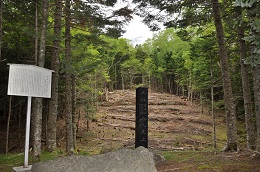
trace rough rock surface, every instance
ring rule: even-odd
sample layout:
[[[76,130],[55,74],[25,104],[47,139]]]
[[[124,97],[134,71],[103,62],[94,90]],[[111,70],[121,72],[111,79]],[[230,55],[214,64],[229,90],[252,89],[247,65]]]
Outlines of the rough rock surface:
[[[50,161],[37,163],[32,166],[32,172],[156,172],[155,163],[154,164],[153,154],[147,149],[143,147],[139,147],[136,149],[122,149],[117,151],[99,155],[91,156],[70,156],[56,159]]]

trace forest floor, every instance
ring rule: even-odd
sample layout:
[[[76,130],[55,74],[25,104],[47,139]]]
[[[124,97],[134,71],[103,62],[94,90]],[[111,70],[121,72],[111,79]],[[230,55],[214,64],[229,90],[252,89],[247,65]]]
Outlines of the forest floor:
[[[148,125],[149,131],[149,148],[163,151],[170,150],[174,150],[178,151],[183,150],[198,150],[211,149],[212,145],[212,118],[210,114],[201,114],[201,108],[195,103],[192,104],[184,99],[175,95],[155,93],[150,92],[148,97],[149,121]],[[88,123],[83,114],[81,114],[84,120],[80,120],[79,126],[78,141],[79,150],[85,149],[92,152],[93,154],[106,152],[123,146],[130,147],[134,147],[135,131],[135,92],[127,90],[121,91],[109,92],[109,102],[103,102],[99,104],[98,111],[94,116],[90,116],[91,122]],[[215,120],[218,126],[217,136],[218,142],[222,147],[226,137],[224,120],[221,116]],[[89,125],[88,129],[85,128]]]
[[[162,172],[181,171],[189,171],[193,172],[198,171],[260,171],[260,160],[251,158],[252,153],[247,151],[233,152],[225,153],[220,150],[225,146],[226,138],[226,131],[224,113],[217,113],[216,122],[216,127],[217,149],[213,149],[213,139],[212,118],[208,110],[204,109],[204,113],[201,113],[201,107],[195,102],[192,103],[181,97],[173,95],[149,92],[148,101],[149,117],[149,138],[148,142],[150,150],[160,152],[166,159],[166,161],[156,163],[157,170]],[[123,147],[134,147],[135,131],[135,91],[122,90],[109,93],[109,101],[100,103],[97,114],[93,116],[92,120],[89,124],[88,133],[86,128],[87,124],[86,120],[81,121],[79,128],[78,139],[78,150],[91,152],[91,154],[105,153]]]
[[[198,104],[189,102],[182,98],[174,95],[149,92],[148,100],[149,108],[149,138],[148,142],[150,151],[160,152],[166,159],[166,161],[156,163],[157,170],[161,172],[182,171],[236,171],[260,171],[260,160],[251,157],[252,153],[244,150],[237,152],[221,152],[226,140],[225,119],[223,113],[218,113],[216,119],[217,149],[213,148],[212,118],[207,109],[201,114],[201,108]],[[135,91],[124,90],[120,90],[109,93],[109,101],[100,103],[96,114],[87,118],[82,109],[80,113],[79,127],[77,135],[77,150],[79,154],[84,154],[91,155],[109,152],[124,147],[134,148],[135,130]],[[58,120],[58,148],[65,148],[65,120]],[[0,144],[2,150],[4,145],[5,141],[4,127],[0,127]],[[1,155],[0,157],[0,172],[1,170]],[[45,143],[43,138],[43,145]]]

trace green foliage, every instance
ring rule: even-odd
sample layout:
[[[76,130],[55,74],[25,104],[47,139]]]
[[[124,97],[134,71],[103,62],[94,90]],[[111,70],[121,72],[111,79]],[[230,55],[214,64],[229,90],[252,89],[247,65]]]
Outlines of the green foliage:
[[[90,2],[75,1],[72,8],[71,49],[72,68],[67,70],[64,66],[65,49],[63,43],[61,50],[61,71],[60,94],[64,93],[63,73],[65,69],[75,76],[78,108],[84,107],[84,111],[89,115],[93,115],[96,109],[98,98],[104,94],[108,86],[110,90],[124,88],[134,88],[138,86],[146,86],[156,90],[169,92],[177,94],[181,90],[185,96],[189,92],[193,92],[206,98],[210,98],[210,87],[212,83],[216,92],[214,97],[218,100],[215,105],[220,107],[224,105],[222,98],[223,94],[220,67],[218,60],[218,52],[214,25],[211,20],[211,6],[210,1],[177,1],[173,3],[150,0],[146,1],[134,0],[134,2],[140,2],[136,13],[145,17],[145,22],[152,28],[157,28],[155,20],[162,20],[167,29],[160,31],[142,45],[134,47],[130,44],[130,40],[118,37],[123,33],[122,24],[131,18],[131,10],[126,8],[111,12],[111,8],[117,1],[102,1],[98,4]],[[259,0],[238,0],[221,2],[227,45],[234,92],[237,97],[242,95],[239,59],[236,28],[239,24],[244,27],[246,35],[244,39],[252,53],[243,62],[254,66],[260,64],[260,36]],[[10,1],[4,0],[3,37],[2,52],[5,62],[1,63],[1,82],[8,80],[6,63],[34,63],[34,39],[36,35],[34,26],[35,3],[25,3],[21,1]],[[52,7],[50,10],[47,41],[49,46],[54,39],[53,34]],[[167,18],[156,14],[147,14],[148,7],[155,7],[167,14]],[[238,18],[235,14],[237,6],[242,8],[242,20],[232,20]],[[47,61],[46,66],[50,67],[51,47],[47,46]],[[124,16],[123,20],[118,21],[117,16]],[[213,75],[212,81],[209,74],[212,68]],[[58,39],[64,40],[63,35]],[[176,19],[176,13],[180,14]]]
[[[4,5],[3,20],[3,33],[2,56],[6,59],[8,63],[14,63],[18,61],[29,62],[33,60],[33,48],[34,48],[32,43],[34,35],[35,35],[34,30],[34,7],[35,7],[33,3],[27,3],[15,1],[7,1],[9,2],[4,2],[5,6]]]
[[[252,7],[254,3],[256,3],[260,0],[237,0],[234,2],[234,6],[248,7]]]
[[[212,37],[212,33],[214,33],[214,27],[210,26],[205,26],[205,29],[197,35],[191,39],[183,38],[176,35],[184,36],[180,34],[180,30],[176,30],[172,28],[167,29],[156,34],[152,39],[148,39],[143,45],[137,47],[137,56],[143,64],[142,71],[146,79],[149,74],[163,83],[166,83],[170,80],[174,78],[174,80],[172,80],[172,84],[179,85],[184,91],[189,88],[189,91],[201,92],[202,91],[209,91],[211,82],[210,73],[210,59],[213,58],[212,64],[213,76],[216,81],[220,76],[220,70],[219,66],[217,62],[216,51],[217,53],[216,42]],[[191,28],[185,29],[186,33],[194,32],[198,28],[193,28],[189,27]],[[190,40],[188,42],[182,40]],[[144,61],[141,57],[145,58]]]
[[[152,52],[151,56],[153,59],[153,63],[155,64],[155,68],[156,70],[154,71],[155,75],[156,76],[160,78],[163,77],[161,73],[166,73],[178,75],[179,78],[185,78],[186,78],[187,73],[185,68],[183,68],[184,66],[185,61],[184,57],[188,58],[189,51],[189,47],[190,47],[188,43],[183,41],[176,35],[175,31],[171,28],[172,29],[167,29],[164,31],[159,32],[157,35],[155,35],[151,41],[151,48]],[[180,79],[180,83],[183,81]]]
[[[168,28],[174,27],[175,28],[185,28],[190,26],[195,27],[199,27],[207,24],[207,23],[211,18],[211,2],[204,0],[197,1],[191,0],[185,0],[187,1],[182,0],[174,2],[167,0],[163,2],[159,0],[133,0],[133,2],[138,4],[136,9],[136,13],[144,18],[144,22],[153,30],[160,28],[158,21],[162,22]],[[150,12],[155,10],[153,9],[157,9],[156,12]]]
[[[234,6],[241,7],[246,12],[248,16],[247,21],[248,21],[247,24],[249,28],[249,35],[245,36],[244,40],[250,44],[251,46],[251,56],[244,60],[245,64],[249,64],[253,66],[259,65],[260,64],[260,60],[259,56],[260,52],[260,36],[259,38],[260,28],[259,9],[260,9],[259,0],[237,0],[234,2]]]

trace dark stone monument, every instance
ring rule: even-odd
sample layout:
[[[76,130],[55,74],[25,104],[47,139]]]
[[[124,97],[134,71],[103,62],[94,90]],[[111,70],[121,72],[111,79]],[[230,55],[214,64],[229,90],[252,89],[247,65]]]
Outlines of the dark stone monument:
[[[140,87],[136,89],[136,117],[135,136],[135,148],[142,146],[146,148],[148,148],[148,88],[147,88]]]

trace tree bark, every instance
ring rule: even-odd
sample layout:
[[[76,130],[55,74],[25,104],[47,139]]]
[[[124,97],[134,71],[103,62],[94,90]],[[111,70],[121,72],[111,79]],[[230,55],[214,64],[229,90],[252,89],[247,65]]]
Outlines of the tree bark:
[[[1,65],[2,57],[2,38],[3,34],[2,29],[3,13],[3,0],[1,0],[0,3],[0,63]]]
[[[42,98],[34,98],[33,100],[32,115],[34,116],[32,125],[33,129],[33,155],[36,161],[37,160],[38,160],[40,156],[41,152],[41,143],[42,125],[42,106],[43,108],[42,102]]]
[[[76,124],[77,126],[76,117],[76,79],[74,74],[72,77],[72,115],[73,131],[73,146],[75,151],[76,149],[76,136],[77,132],[76,134],[77,129]]]
[[[246,53],[246,44],[244,39],[243,38],[245,37],[244,32],[244,30],[240,24],[238,27],[238,39],[240,47],[240,54],[241,74],[242,79],[243,97],[244,101],[245,117],[247,145],[247,148],[251,150],[254,150],[255,148],[255,125],[253,113],[252,103],[250,87],[249,70],[248,68],[249,66],[243,62],[247,58]],[[242,14],[241,9],[238,9],[238,15],[241,16]]]
[[[114,80],[114,86],[113,90],[116,90],[117,88],[117,75],[116,70],[117,72],[116,68],[116,64],[115,66],[115,67],[114,71],[115,69],[114,74],[115,72],[114,77],[115,77]]]
[[[19,110],[18,125],[18,147],[21,148],[21,118],[22,114],[23,100],[21,99]]]
[[[224,147],[224,151],[228,151],[232,150],[237,151],[238,149],[238,139],[237,135],[236,118],[236,111],[234,102],[233,97],[230,74],[227,55],[226,46],[225,48],[224,32],[220,13],[219,4],[218,0],[212,0],[214,23],[215,24],[217,37],[218,45],[220,60],[222,75],[223,81],[223,85],[225,104],[226,123],[227,127],[227,144],[225,148]]]
[[[38,0],[36,0],[35,3],[35,46],[34,44],[35,50],[35,55],[34,62],[36,66],[38,62]]]
[[[47,147],[48,151],[54,151],[57,147],[56,133],[57,131],[56,125],[57,121],[58,109],[58,93],[59,77],[60,61],[59,56],[60,58],[61,29],[62,29],[61,23],[62,15],[62,0],[55,0],[55,5],[56,7],[54,17],[54,35],[55,39],[53,41],[52,56],[51,69],[54,71],[52,79],[52,89],[51,98],[49,102],[49,112],[47,128]]]
[[[39,33],[38,26],[38,0],[36,0],[35,3],[35,38],[34,42],[35,40],[34,51],[34,65],[38,65],[38,31]],[[30,141],[31,139],[33,143],[34,141],[34,133],[33,135],[35,127],[34,124],[35,116],[34,111],[34,107],[35,101],[33,97],[32,101],[32,105],[31,118],[31,133],[33,134],[30,134]]]
[[[66,68],[65,75],[65,90],[66,114],[66,149],[67,151],[70,155],[74,153],[73,136],[73,132],[72,113],[72,81],[71,74],[72,70],[71,63],[71,44],[70,46],[71,39],[70,26],[71,18],[70,20],[71,15],[70,8],[70,0],[66,0],[66,4],[65,6],[66,10],[65,33],[65,46],[66,50],[65,65],[65,70]]]
[[[250,36],[253,37],[253,40],[251,40],[251,55],[253,59],[252,69],[253,77],[253,83],[254,95],[255,107],[256,127],[256,152],[260,153],[260,72],[259,53],[256,51],[259,51],[259,43],[260,45],[259,38],[259,33],[258,29],[260,29],[256,27],[256,22],[258,21],[259,15],[259,11],[260,7],[259,3],[255,2],[252,6],[248,11],[249,21],[251,24],[250,32]]]
[[[40,157],[41,151],[41,145],[42,125],[42,111],[43,105],[42,98],[34,98],[33,111],[34,120],[33,125],[32,123],[34,129],[33,146],[33,152],[34,158],[38,159]],[[40,42],[40,49],[39,53],[38,66],[43,67],[44,67],[45,60],[46,44],[47,23],[48,13],[48,0],[43,0],[42,19],[42,26]]]
[[[149,89],[153,89],[151,87],[151,80],[150,69],[148,73],[149,82],[147,83],[149,83],[148,86]]]
[[[216,119],[215,121],[216,117],[214,111],[214,94],[213,75],[212,61],[212,57],[210,52],[210,68],[211,84],[211,113],[212,119],[213,135],[213,147],[215,148],[217,147],[216,140],[216,121],[215,123]]]
[[[5,154],[8,154],[9,146],[9,135],[10,123],[10,119],[12,111],[12,96],[10,96],[9,101],[9,110],[7,123],[6,138],[6,149],[5,147],[6,151],[5,149]]]
[[[260,66],[259,62],[260,62],[259,58],[259,53],[256,52],[257,49],[259,52],[259,48],[257,47],[257,43],[259,46],[259,31],[252,27],[250,33],[252,34],[249,36],[255,37],[255,40],[251,42],[251,49],[253,60],[253,65],[252,69],[253,77],[253,85],[254,93],[255,107],[256,125],[256,151],[259,152],[260,152]],[[251,23],[252,22],[257,20],[257,13],[259,13],[259,3],[257,7],[256,3],[251,10],[250,8],[250,10],[249,15]],[[258,41],[257,39],[258,37]]]
[[[253,85],[254,91],[255,106],[256,122],[257,129],[256,146],[256,151],[259,152],[260,152],[260,66],[259,64],[255,66],[253,66],[253,81],[254,87]]]
[[[121,82],[122,86],[122,90],[125,90],[124,77],[122,73],[122,69],[121,71],[121,76],[122,84]]]

